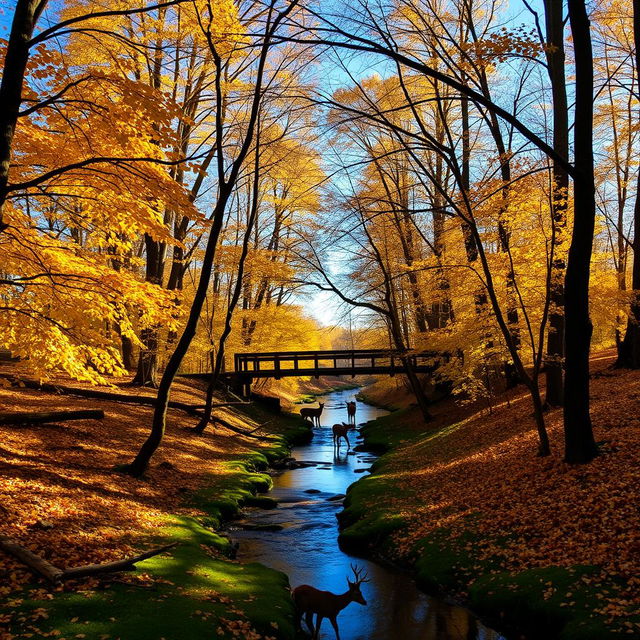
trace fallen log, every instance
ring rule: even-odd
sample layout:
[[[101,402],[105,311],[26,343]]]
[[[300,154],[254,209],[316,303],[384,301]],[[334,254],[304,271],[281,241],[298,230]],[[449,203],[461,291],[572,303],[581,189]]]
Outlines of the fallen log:
[[[53,584],[59,583],[65,571],[53,565],[45,559],[19,544],[14,540],[0,535],[0,549],[16,558],[26,565],[34,572],[42,576]]]
[[[111,573],[136,570],[135,564],[165,552],[180,544],[175,542],[143,552],[133,557],[101,564],[94,564],[71,568],[61,569],[18,543],[14,540],[4,536],[0,536],[0,549],[19,560],[35,573],[43,577],[53,584],[57,584],[66,580]]]
[[[73,395],[81,397],[95,398],[131,404],[137,404],[149,406],[155,406],[157,402],[157,398],[153,396],[148,396],[107,391],[89,388],[73,387],[57,384],[40,382],[33,380],[11,378],[14,382],[27,388],[59,394]],[[203,405],[195,405],[177,401],[169,401],[168,407],[181,410],[196,416]],[[213,404],[213,408],[228,406],[232,403]],[[245,402],[239,402],[236,404],[249,404]]]
[[[113,573],[136,570],[135,564],[142,561],[161,554],[177,546],[179,542],[174,542],[163,546],[152,549],[132,557],[107,563],[87,565],[73,568],[68,568],[64,570],[62,578],[64,580],[97,575],[108,573]]]
[[[92,419],[104,419],[104,411],[100,410],[62,410],[60,411],[36,412],[0,412],[0,425],[21,424],[40,424],[58,422],[62,422],[71,420]]]

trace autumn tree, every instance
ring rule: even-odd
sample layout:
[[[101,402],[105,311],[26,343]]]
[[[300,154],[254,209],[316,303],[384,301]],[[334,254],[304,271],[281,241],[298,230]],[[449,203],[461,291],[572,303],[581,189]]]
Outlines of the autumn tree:
[[[335,16],[330,12],[313,14],[321,26],[310,33],[285,37],[286,40],[372,54],[390,62],[396,67],[413,71],[443,83],[465,96],[480,108],[486,109],[511,126],[517,134],[563,166],[574,182],[574,222],[566,274],[565,307],[566,364],[565,387],[565,459],[577,463],[589,462],[597,454],[589,411],[589,350],[592,326],[589,315],[589,273],[595,217],[595,189],[593,175],[592,115],[593,111],[593,72],[590,27],[585,3],[579,0],[569,2],[569,18],[574,45],[576,77],[576,105],[574,121],[574,164],[570,165],[561,157],[519,117],[447,72],[443,72],[434,67],[429,56],[421,55],[422,51],[403,48],[395,36],[395,15],[384,12],[374,13],[368,4],[359,11],[352,7],[349,16]]]
[[[168,316],[170,324],[177,320],[175,301],[118,267],[129,254],[140,232],[166,238],[164,226],[158,221],[157,204],[171,202],[191,217],[197,216],[184,190],[171,179],[166,169],[177,162],[168,153],[174,143],[168,123],[179,114],[172,102],[131,80],[100,69],[88,73],[67,63],[67,49],[49,45],[59,34],[74,30],[81,32],[95,16],[122,16],[147,10],[136,8],[115,11],[78,13],[34,35],[28,42],[19,99],[22,106],[9,137],[11,160],[1,195],[5,226],[2,247],[4,309],[2,330],[4,343],[41,375],[60,367],[77,377],[98,381],[104,373],[122,373],[121,360],[114,333],[136,342],[138,327]],[[20,3],[12,27],[23,45],[25,36],[20,12],[27,3]],[[12,72],[7,72],[14,44],[8,45],[3,82],[7,91],[11,90]],[[131,307],[137,307],[138,318],[132,317]]]
[[[500,237],[506,217],[516,226],[525,227],[521,220],[527,211],[527,188],[539,188],[533,181],[524,179],[531,173],[529,169],[521,176],[514,176],[509,184],[509,206],[505,208],[503,182],[494,180],[487,148],[475,143],[473,149],[480,162],[491,167],[484,178],[472,167],[465,139],[465,116],[461,126],[456,109],[445,120],[438,114],[438,120],[445,129],[445,145],[432,136],[434,115],[428,106],[442,102],[425,100],[430,94],[420,76],[404,76],[380,82],[373,78],[356,84],[353,90],[336,92],[333,103],[341,128],[355,127],[358,144],[367,146],[368,159],[374,167],[394,165],[404,162],[411,166],[411,180],[417,185],[439,191],[446,204],[447,217],[457,219],[457,229],[445,220],[446,236],[438,239],[445,249],[434,252],[421,211],[429,211],[430,207],[414,195],[405,213],[426,244],[425,257],[411,265],[405,265],[406,253],[395,254],[393,262],[401,262],[400,273],[389,271],[389,244],[393,239],[387,222],[393,207],[384,191],[375,199],[378,192],[369,179],[357,195],[359,206],[369,210],[368,226],[381,229],[373,238],[371,228],[367,234],[369,248],[379,256],[384,282],[398,282],[412,269],[435,273],[446,272],[455,319],[447,328],[447,334],[454,332],[456,337],[448,341],[449,353],[464,352],[464,363],[478,363],[476,352],[485,368],[488,358],[505,355],[512,360],[520,376],[531,391],[541,441],[540,452],[549,453],[537,379],[541,369],[545,328],[549,305],[550,263],[545,259],[535,277],[546,284],[543,296],[529,297],[531,282],[515,279],[516,268],[522,258],[534,255],[532,237],[527,240],[529,253],[502,243]],[[518,297],[518,315],[522,315],[526,346],[533,354],[526,359],[534,365],[532,375],[525,368],[519,341],[514,339],[515,327],[507,319],[514,300],[509,295],[510,287]],[[432,162],[425,161],[429,154],[441,156],[451,172],[451,186],[436,182]],[[367,129],[379,132],[376,139],[391,138],[391,144],[367,144]],[[444,353],[442,336],[427,334],[421,345],[439,345]],[[460,277],[454,273],[466,268],[472,276],[458,289],[454,284]],[[390,306],[397,310],[412,304],[396,297]],[[440,295],[435,281],[425,299]],[[550,219],[538,231],[544,235],[554,224]],[[538,248],[541,255],[552,255],[543,242]],[[464,301],[468,296],[462,291],[474,291],[470,305]],[[358,264],[357,273],[367,272]],[[457,149],[454,141],[463,139]],[[403,250],[400,241],[395,251]]]
[[[265,88],[270,80],[267,65],[274,38],[284,20],[296,7],[297,2],[291,2],[286,6],[280,8],[274,0],[263,15],[261,5],[253,8],[261,14],[261,20],[253,33],[249,31],[247,36],[257,42],[257,47],[248,50],[247,54],[254,57],[253,65],[244,60],[243,64],[251,81],[244,93],[246,104],[246,119],[238,128],[225,126],[224,111],[224,97],[229,89],[226,83],[228,65],[232,63],[234,49],[244,42],[244,38],[238,40],[238,34],[231,34],[230,38],[216,32],[216,14],[211,4],[199,15],[199,23],[207,39],[214,66],[213,88],[215,95],[215,161],[218,189],[217,198],[210,215],[211,225],[200,267],[198,282],[185,327],[166,366],[159,385],[151,432],[133,462],[125,467],[128,472],[137,476],[143,474],[152,456],[162,441],[166,423],[166,415],[171,388],[181,363],[195,335],[208,290],[221,231],[223,226],[229,201],[234,191],[246,158],[253,144],[255,129]],[[235,7],[224,5],[222,10],[235,11]]]

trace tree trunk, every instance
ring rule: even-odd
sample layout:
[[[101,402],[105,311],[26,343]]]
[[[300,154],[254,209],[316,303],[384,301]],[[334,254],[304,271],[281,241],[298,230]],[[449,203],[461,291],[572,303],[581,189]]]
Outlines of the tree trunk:
[[[539,443],[538,456],[546,456],[550,454],[550,445],[544,419],[544,408],[540,394],[539,387],[538,378],[534,378],[529,388],[534,409],[534,417],[539,439]]]
[[[597,447],[594,440],[589,408],[589,357],[592,326],[589,314],[589,279],[596,211],[595,194],[593,140],[593,64],[590,25],[584,0],[568,0],[569,15],[574,45],[576,86],[575,93],[574,146],[575,152],[574,209],[574,223],[565,280],[566,364],[564,399],[565,462],[574,463],[588,463],[597,455]]]
[[[632,245],[633,250],[632,285],[633,290],[625,336],[620,346],[618,355],[617,366],[636,369],[640,368],[640,171],[637,178],[637,189],[634,210],[634,233]],[[633,25],[634,33],[637,82],[640,82],[640,0],[633,0]]]
[[[450,283],[444,269],[440,266],[437,271],[438,288],[441,293],[436,303],[432,305],[431,324],[434,328],[443,328],[454,319],[453,308],[450,293]],[[432,198],[433,208],[432,218],[433,222],[433,248],[435,256],[440,263],[444,249],[446,206],[444,195],[437,188]],[[442,154],[437,153],[435,160],[435,180],[437,184],[444,185],[444,163]],[[444,129],[442,121],[442,114],[440,110],[436,110],[435,137],[440,146],[444,144]]]
[[[158,327],[147,327],[141,333],[140,337],[144,346],[139,355],[137,371],[132,383],[136,385],[157,387],[158,361]],[[166,245],[156,241],[145,233],[146,261],[146,269],[145,278],[147,282],[162,286],[166,252]]]
[[[632,269],[632,296],[626,330],[624,338],[620,344],[616,366],[634,369],[640,368],[640,171],[637,180],[637,193],[634,208],[634,235],[632,245],[634,255]],[[640,6],[638,12],[638,30],[640,31]],[[634,21],[635,19],[635,4],[640,4],[640,0],[634,0]],[[636,41],[640,43],[640,33],[637,33],[639,39]]]
[[[121,345],[122,359],[124,368],[128,371],[132,371],[134,367],[133,360],[133,343],[131,339],[127,336],[121,335]]]
[[[47,0],[17,0],[3,68],[2,79],[0,86],[0,232],[7,228],[3,220],[3,208],[6,200],[13,139],[21,103],[25,73],[30,53],[29,45],[37,20],[47,4]]]
[[[569,186],[569,176],[561,165],[554,161],[553,172],[552,212],[554,224],[553,246],[554,256],[552,264],[551,299],[545,368],[546,390],[545,404],[549,406],[562,406],[563,402],[564,319],[564,288],[563,279],[566,266],[563,257],[557,255],[563,240],[563,235],[566,229],[567,205]],[[552,92],[553,114],[553,150],[563,158],[568,159],[569,151],[568,112],[566,88],[563,10],[562,3],[552,0],[545,0],[545,16],[547,43],[546,55]]]
[[[422,385],[418,377],[413,368],[410,357],[401,357],[407,378],[425,422],[432,420],[433,418],[428,408],[428,402]],[[397,315],[395,307],[391,303],[390,297],[388,292],[390,283],[385,270],[385,286],[387,290],[387,307],[390,311],[389,316],[389,327],[392,338],[397,349],[402,352],[406,351],[406,346],[403,340],[403,335],[401,325]]]
[[[231,332],[233,316],[244,287],[244,271],[250,243],[257,216],[259,203],[260,165],[260,126],[258,121],[257,126],[255,157],[253,176],[253,182],[251,190],[251,208],[243,239],[241,254],[239,260],[234,290],[231,299],[228,304],[224,327],[218,343],[218,348],[211,376],[207,387],[205,408],[202,417],[194,429],[195,433],[202,434],[211,420],[213,404],[214,391],[225,362],[225,344],[228,337]]]

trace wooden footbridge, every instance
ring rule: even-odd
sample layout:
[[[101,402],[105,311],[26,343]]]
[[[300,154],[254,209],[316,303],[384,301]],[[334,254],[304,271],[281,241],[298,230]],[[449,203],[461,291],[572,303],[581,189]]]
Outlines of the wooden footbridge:
[[[234,371],[226,374],[227,379],[246,388],[257,378],[310,377],[330,376],[383,375],[405,374],[408,365],[417,373],[431,373],[434,367],[434,353],[403,352],[384,349],[366,350],[295,351],[236,353],[234,359]]]
[[[225,383],[247,394],[254,379],[263,378],[305,377],[373,375],[394,375],[406,373],[408,365],[415,373],[432,373],[434,368],[436,353],[392,350],[385,349],[365,350],[292,351],[236,353],[234,357],[234,370],[224,372],[221,376]],[[182,374],[200,377],[209,376],[211,371],[200,369],[198,373]]]
[[[408,364],[416,373],[430,373],[433,369],[434,353],[418,353],[379,349],[367,350],[303,351],[240,353],[235,354],[233,375],[249,378],[271,378],[279,379],[283,377],[306,376],[312,377],[349,375],[353,377],[357,375],[393,375],[405,373]]]

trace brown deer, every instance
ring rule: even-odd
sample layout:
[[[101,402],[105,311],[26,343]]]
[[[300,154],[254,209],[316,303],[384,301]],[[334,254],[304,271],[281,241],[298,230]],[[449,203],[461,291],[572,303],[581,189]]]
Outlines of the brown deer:
[[[349,451],[350,449],[350,443],[348,437],[348,431],[355,427],[353,425],[342,422],[341,424],[334,424],[332,428],[333,436],[333,440],[334,448],[340,449],[340,442],[341,438],[344,438],[347,444]]]
[[[296,628],[301,628],[301,619],[304,613],[306,623],[314,640],[318,638],[321,625],[324,618],[328,618],[333,626],[336,636],[336,640],[340,640],[338,626],[336,618],[341,611],[352,602],[356,602],[362,605],[368,604],[362,594],[360,588],[361,584],[369,581],[366,575],[362,571],[351,565],[355,578],[353,582],[347,578],[349,590],[339,595],[326,591],[322,591],[308,585],[302,585],[295,588],[292,593],[296,609]],[[316,617],[315,628],[313,622],[314,613]]]
[[[348,421],[349,423],[354,425],[355,427],[356,421],[356,403],[357,402],[353,401],[352,402],[348,402],[346,403],[348,415]]]
[[[320,425],[320,417],[323,411],[324,403],[319,403],[318,408],[311,408],[305,407],[300,410],[300,414],[304,419],[308,419],[315,425],[319,427]]]

